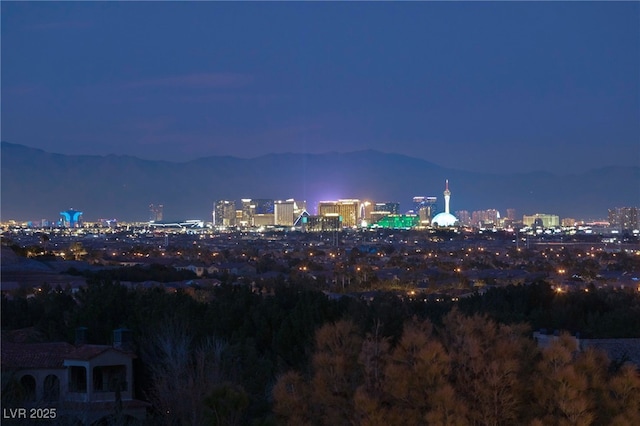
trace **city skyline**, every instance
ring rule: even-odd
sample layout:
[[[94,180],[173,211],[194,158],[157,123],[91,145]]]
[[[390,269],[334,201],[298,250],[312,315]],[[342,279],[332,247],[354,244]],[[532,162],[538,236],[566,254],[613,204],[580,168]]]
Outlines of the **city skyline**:
[[[507,208],[504,216],[496,209],[476,210],[472,212],[465,210],[455,210],[457,218],[450,214],[449,201],[451,194],[446,179],[444,195],[444,211],[436,208],[438,197],[413,196],[414,208],[405,212],[399,212],[399,202],[354,198],[318,201],[313,214],[308,213],[306,200],[260,198],[220,199],[213,201],[212,222],[199,219],[163,220],[163,205],[149,205],[149,227],[193,229],[208,227],[219,230],[232,229],[296,229],[305,232],[314,232],[330,230],[375,228],[402,229],[452,228],[507,229],[530,228],[534,230],[569,228],[579,227],[584,225],[595,226],[601,231],[610,228],[619,231],[631,231],[636,235],[640,230],[639,207],[614,207],[608,209],[608,221],[591,221],[545,213],[523,214],[521,221],[514,208]],[[45,219],[37,223],[27,222],[29,227],[40,228],[81,228],[85,226],[81,211],[70,210],[60,212],[60,220],[56,222]],[[111,228],[118,226],[118,219],[97,219],[86,223]],[[145,221],[135,221],[134,225],[139,225]],[[583,233],[588,228],[582,228]]]
[[[187,163],[150,161],[126,156],[67,156],[2,142],[3,219],[32,220],[50,219],[62,209],[71,207],[83,209],[89,221],[101,218],[114,218],[124,221],[143,221],[159,213],[168,220],[211,217],[211,203],[218,199],[288,199],[305,200],[312,214],[319,201],[354,198],[373,201],[398,203],[397,211],[406,212],[422,202],[434,214],[445,209],[441,191],[446,181],[452,182],[456,195],[454,211],[500,210],[516,209],[524,214],[551,212],[560,216],[589,220],[606,218],[608,208],[640,205],[639,192],[634,189],[640,168],[604,168],[577,175],[527,174],[496,175],[475,173],[444,168],[415,158],[381,153],[370,150],[345,154],[305,155],[274,155],[245,160],[229,157],[210,157]],[[153,203],[155,212],[148,210]],[[272,207],[262,206],[261,211]]]
[[[215,155],[253,158],[271,153],[349,152],[367,149],[404,154],[453,169],[497,173],[531,172],[576,173],[604,166],[639,166],[640,64],[640,5],[635,2],[597,3],[237,3],[215,2],[119,3],[2,2],[2,139],[6,141],[65,154],[107,155],[114,154],[161,160],[184,161]]]

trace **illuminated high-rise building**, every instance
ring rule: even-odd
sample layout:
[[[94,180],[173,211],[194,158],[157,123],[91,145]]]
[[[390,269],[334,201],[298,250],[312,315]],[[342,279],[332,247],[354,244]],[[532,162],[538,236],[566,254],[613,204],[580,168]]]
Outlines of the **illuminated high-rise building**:
[[[318,216],[338,216],[342,219],[341,222],[343,227],[355,227],[360,225],[360,201],[356,199],[342,199],[344,200],[332,201],[321,201],[318,205]]]
[[[372,214],[374,210],[375,206],[375,203],[369,200],[366,200],[361,203],[360,208],[360,218],[364,221],[368,223],[372,223]]]
[[[455,215],[460,223],[460,224],[465,225],[471,225],[472,221],[470,213],[466,210],[455,211]]]
[[[311,216],[303,217],[305,222],[303,229],[307,232],[333,232],[340,231],[344,226],[341,220],[341,216],[337,213],[328,213],[327,215],[315,216]]]
[[[275,224],[274,203],[274,199],[251,199],[254,206],[254,209],[252,221],[252,226],[260,227],[263,226],[272,226]]]
[[[237,224],[243,227],[263,226],[264,224],[273,225],[274,205],[274,199],[247,199],[241,199],[241,213],[237,217]],[[256,223],[256,217],[260,216],[259,223]]]
[[[274,199],[252,199],[252,202],[255,207],[255,214],[261,214],[259,215],[270,214],[274,213]]]
[[[255,213],[255,204],[252,199],[241,199],[242,206],[240,216],[236,215],[236,219],[238,219],[237,224],[243,227],[248,227],[254,225],[253,220]]]
[[[149,209],[149,221],[152,222],[159,222],[163,220],[163,205],[161,204],[158,205],[150,204]]]
[[[437,202],[437,197],[429,196],[430,197],[421,196],[413,197],[413,209],[415,214],[419,216],[422,225],[429,225],[433,216],[435,212],[435,206]]]
[[[293,226],[296,221],[306,210],[306,201],[291,199],[285,200],[277,200],[273,202],[273,206],[274,224],[277,226]]]
[[[498,210],[494,209],[487,209],[489,210],[475,211],[472,213],[471,222],[472,225],[482,227],[491,225],[495,226],[500,224],[500,214]]]
[[[269,226],[273,226],[275,223],[275,218],[273,213],[260,214],[256,213],[253,217],[253,226],[258,227]]]
[[[61,223],[63,227],[75,228],[81,225],[82,217],[82,212],[71,209],[69,210],[60,212],[61,218]]]
[[[374,206],[373,211],[376,212],[380,212],[390,214],[399,214],[400,207],[398,202],[377,202]]]
[[[365,218],[365,222],[368,224],[378,223],[382,218],[392,215],[399,215],[400,208],[399,203],[395,202],[377,202],[372,204],[372,211],[370,211],[369,216]]]
[[[285,201],[280,200],[274,201],[274,219],[275,225],[280,226],[293,226],[294,221],[296,217],[295,216],[296,204],[294,199],[289,199]]]
[[[388,215],[395,214],[399,214],[399,203],[395,202],[375,202],[367,200],[362,202],[360,208],[360,219],[369,224],[374,223]]]
[[[226,200],[219,200],[215,202],[214,215],[214,226],[236,226],[236,210],[234,201]]]
[[[637,230],[640,229],[640,224],[638,212],[640,208],[634,207],[617,207],[608,210],[608,217],[611,227],[621,232]]]
[[[530,227],[537,223],[541,224],[542,227],[548,228],[557,227],[560,225],[560,221],[559,216],[550,214],[545,214],[537,213],[533,215],[523,215],[523,224]]]

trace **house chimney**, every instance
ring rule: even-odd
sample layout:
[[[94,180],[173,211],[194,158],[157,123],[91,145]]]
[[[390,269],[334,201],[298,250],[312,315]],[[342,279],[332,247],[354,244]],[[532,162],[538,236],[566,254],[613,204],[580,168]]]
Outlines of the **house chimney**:
[[[132,346],[131,330],[124,328],[120,328],[113,331],[113,347],[120,350],[126,351],[130,351],[133,349]]]
[[[87,334],[88,328],[86,327],[77,327],[75,333],[75,345],[80,345],[87,344]]]

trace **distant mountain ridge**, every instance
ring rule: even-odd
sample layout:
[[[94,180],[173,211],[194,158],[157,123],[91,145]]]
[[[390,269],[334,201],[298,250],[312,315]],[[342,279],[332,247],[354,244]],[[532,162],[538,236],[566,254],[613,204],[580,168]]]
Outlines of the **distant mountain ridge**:
[[[71,208],[83,211],[85,220],[92,221],[101,218],[116,218],[122,221],[147,221],[149,204],[163,204],[166,219],[193,218],[210,220],[214,201],[218,199],[263,198],[283,199],[292,198],[308,200],[308,211],[315,212],[315,204],[322,199],[353,198],[400,202],[403,210],[410,209],[412,196],[436,196],[442,209],[444,181],[449,178],[452,211],[498,209],[504,216],[506,208],[515,208],[519,217],[539,212],[579,218],[605,218],[608,208],[620,206],[640,206],[640,167],[606,167],[579,174],[561,175],[540,172],[504,175],[480,173],[444,168],[424,160],[397,154],[389,154],[371,150],[342,153],[310,154],[270,154],[250,159],[222,156],[208,157],[181,163],[145,160],[134,157],[113,155],[97,156],[55,154],[17,144],[1,142],[1,220],[58,220],[60,211]]]

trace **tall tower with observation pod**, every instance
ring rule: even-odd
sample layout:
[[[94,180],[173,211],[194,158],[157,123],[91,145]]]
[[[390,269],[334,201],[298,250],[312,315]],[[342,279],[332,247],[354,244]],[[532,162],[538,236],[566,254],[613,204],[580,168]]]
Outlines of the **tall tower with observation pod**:
[[[450,227],[455,225],[458,220],[455,216],[450,213],[450,204],[451,192],[449,189],[448,178],[445,182],[445,189],[443,193],[445,202],[445,211],[436,215],[431,222],[432,226],[443,227]]]

